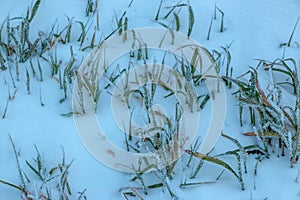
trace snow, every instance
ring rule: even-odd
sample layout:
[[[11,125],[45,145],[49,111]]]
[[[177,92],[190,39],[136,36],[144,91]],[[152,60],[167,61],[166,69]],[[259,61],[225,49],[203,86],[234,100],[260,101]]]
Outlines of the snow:
[[[123,199],[118,189],[132,185],[129,181],[133,176],[107,167],[93,157],[84,147],[79,137],[72,117],[67,118],[60,115],[72,111],[71,96],[63,103],[58,103],[64,94],[59,88],[57,81],[50,77],[50,65],[41,60],[43,70],[44,82],[38,82],[35,78],[31,78],[31,95],[26,94],[26,75],[24,67],[29,67],[28,63],[20,64],[20,80],[17,84],[17,90],[15,99],[9,103],[6,117],[0,120],[0,179],[11,183],[20,184],[17,168],[8,134],[10,134],[20,152],[21,164],[25,171],[29,171],[24,160],[32,161],[35,155],[35,144],[44,157],[46,165],[52,166],[60,162],[62,156],[61,147],[63,147],[68,161],[75,159],[70,169],[70,182],[73,193],[87,189],[86,195],[88,199]],[[292,47],[285,47],[279,48],[280,44],[287,42],[299,14],[300,4],[298,0],[269,0],[253,1],[245,0],[201,1],[191,0],[195,16],[195,23],[191,37],[209,50],[218,49],[233,42],[229,49],[232,55],[233,77],[237,76],[247,71],[248,66],[257,66],[255,59],[264,59],[270,61],[283,56],[293,57],[298,61],[300,50],[298,43],[292,43]],[[255,155],[250,155],[247,160],[248,168],[248,173],[244,174],[245,184],[245,191],[241,190],[237,181],[231,174],[226,171],[216,183],[181,189],[179,186],[181,177],[178,172],[174,180],[167,180],[180,199],[276,199],[299,199],[300,184],[295,181],[299,169],[297,165],[291,169],[288,157],[277,157],[275,152],[270,159],[263,159],[258,165],[258,175],[253,175],[256,162]],[[96,35],[96,42],[116,29],[115,14],[119,17],[126,10],[130,28],[161,27],[153,20],[155,16],[160,0],[150,1],[133,0],[131,7],[127,7],[130,1],[117,0],[113,1],[101,0],[99,4],[99,11],[100,29]],[[86,1],[78,0],[49,1],[42,0],[37,14],[32,23],[31,38],[36,38],[38,31],[49,32],[56,19],[60,29],[68,24],[66,16],[86,23],[85,9]],[[232,94],[232,90],[227,90],[227,115],[223,129],[224,133],[236,139],[243,145],[255,143],[253,138],[245,137],[242,133],[252,131],[252,127],[246,125],[241,128],[239,124],[238,103]],[[69,46],[72,45],[78,65],[91,50],[81,51],[77,41],[81,27],[77,24],[73,24],[71,43],[66,45],[57,44],[58,58],[66,65],[70,57]],[[8,0],[1,0],[0,24],[9,15],[10,17],[25,16],[27,7],[31,5],[32,1]],[[217,166],[206,164],[200,172],[196,181],[213,181],[223,169]],[[3,115],[8,96],[5,80],[9,81],[10,77],[7,72],[0,71],[0,114]],[[214,19],[210,40],[206,40],[210,20],[214,12],[215,3],[225,14],[224,26],[225,32],[219,33],[219,26],[222,17],[217,13],[217,20]],[[20,199],[20,193],[14,189],[0,184],[0,199]],[[148,195],[141,195],[146,199],[170,199],[167,189],[158,188],[149,191]],[[213,151],[214,155],[237,148],[233,144],[221,137]],[[209,118],[209,105],[207,105],[200,117],[200,125],[205,131]],[[186,34],[188,25],[186,13],[182,12],[182,26],[180,30]],[[111,114],[100,118],[102,124],[110,125]],[[300,42],[300,27],[297,27],[293,40]],[[237,167],[236,160],[230,157],[225,160]],[[175,1],[165,0],[163,5],[174,5]],[[40,87],[42,94],[42,101],[46,106],[40,107]],[[263,80],[267,85],[269,76],[266,72]],[[90,44],[92,28],[85,44]],[[8,83],[12,94],[14,90],[11,83]],[[119,142],[117,136],[109,136]],[[162,9],[162,15],[167,13]],[[108,129],[115,130],[115,126]]]

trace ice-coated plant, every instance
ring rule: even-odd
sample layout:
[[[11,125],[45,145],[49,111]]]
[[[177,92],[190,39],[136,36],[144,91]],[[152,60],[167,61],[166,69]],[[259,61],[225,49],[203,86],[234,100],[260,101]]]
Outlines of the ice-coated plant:
[[[252,68],[246,73],[237,79],[233,79],[228,77],[224,77],[225,80],[231,81],[237,85],[238,90],[235,94],[237,95],[240,102],[240,122],[242,126],[247,119],[245,116],[249,115],[250,122],[253,127],[253,130],[244,134],[248,136],[256,136],[258,143],[258,145],[268,153],[275,152],[274,146],[281,148],[281,155],[285,156],[285,148],[288,152],[288,155],[291,159],[291,165],[293,165],[297,162],[299,155],[299,108],[299,101],[300,95],[299,84],[299,80],[297,68],[298,64],[291,57],[286,59],[277,59],[272,62],[260,60],[257,68]],[[266,89],[263,88],[259,76],[258,70],[262,69],[258,67],[261,67],[268,72],[270,80]],[[291,103],[287,104],[282,101],[282,94],[290,96]],[[248,79],[242,79],[248,75]]]
[[[86,200],[85,191],[81,192],[78,192],[78,195],[74,195],[69,182],[69,178],[70,168],[73,162],[73,160],[69,163],[66,162],[65,154],[63,150],[62,161],[58,164],[51,167],[45,166],[44,158],[43,158],[38,149],[35,145],[36,153],[36,157],[33,162],[25,161],[25,164],[30,172],[31,173],[26,173],[25,169],[22,165],[20,158],[19,152],[18,152],[11,136],[9,134],[9,138],[12,145],[17,165],[17,171],[19,175],[20,182],[16,184],[5,181],[0,179],[0,183],[10,187],[15,190],[19,191],[21,199],[28,200],[58,200],[56,199],[67,200],[77,197],[78,200]],[[29,176],[28,174],[34,174]]]

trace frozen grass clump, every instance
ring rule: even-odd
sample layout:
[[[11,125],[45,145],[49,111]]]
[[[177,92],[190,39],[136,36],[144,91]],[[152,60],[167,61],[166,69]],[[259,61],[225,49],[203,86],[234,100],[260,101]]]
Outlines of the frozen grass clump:
[[[73,162],[73,160],[67,164],[64,151],[63,152],[62,161],[58,164],[51,167],[45,166],[44,158],[43,158],[38,149],[35,145],[36,153],[36,157],[33,162],[25,161],[27,167],[26,171],[22,165],[19,153],[16,148],[15,144],[11,136],[9,134],[9,138],[12,145],[17,165],[17,171],[19,175],[19,179],[20,183],[16,184],[10,183],[1,179],[0,182],[1,183],[19,191],[21,199],[32,200],[58,200],[56,199],[66,200],[73,199],[77,196],[77,200],[86,200],[85,191],[76,193],[78,195],[74,195],[70,185],[69,180],[70,168]],[[29,169],[29,173],[25,172]]]
[[[261,60],[256,68],[252,68],[245,74],[235,79],[224,77],[224,80],[231,81],[237,85],[238,89],[235,93],[238,97],[240,104],[239,103],[240,115],[240,123],[242,127],[248,118],[253,129],[254,130],[244,134],[248,136],[256,136],[259,146],[265,150],[269,154],[274,152],[278,155],[280,154],[284,157],[286,149],[291,161],[291,165],[293,165],[297,162],[299,155],[299,136],[300,132],[299,121],[300,120],[299,115],[300,109],[299,105],[300,95],[299,78],[297,68],[299,67],[297,62],[291,58],[284,59],[277,59],[272,62]],[[265,70],[269,76],[269,83],[263,88],[259,73],[261,73],[261,70]],[[290,97],[288,103],[282,99],[285,95]]]

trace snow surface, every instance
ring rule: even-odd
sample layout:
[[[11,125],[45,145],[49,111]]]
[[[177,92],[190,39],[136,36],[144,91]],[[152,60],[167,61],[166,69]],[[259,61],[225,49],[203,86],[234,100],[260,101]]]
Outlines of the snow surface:
[[[54,79],[50,77],[50,68],[48,64],[42,63],[44,78],[42,84],[32,78],[31,88],[32,94],[28,95],[26,91],[26,79],[25,70],[21,71],[20,80],[17,84],[16,98],[9,104],[6,119],[0,119],[0,179],[19,184],[18,174],[12,148],[7,135],[11,134],[17,147],[20,151],[20,160],[31,160],[35,155],[34,144],[38,146],[49,166],[59,162],[61,158],[61,146],[63,146],[68,160],[75,159],[71,168],[70,181],[73,192],[87,189],[86,196],[90,199],[122,199],[119,189],[130,185],[129,181],[132,175],[118,172],[103,165],[92,157],[83,146],[78,135],[72,118],[67,118],[60,115],[71,111],[72,107],[70,99],[61,104],[57,101],[63,97],[63,93]],[[243,0],[201,1],[191,0],[195,16],[195,24],[191,37],[209,50],[218,49],[233,42],[230,49],[235,76],[247,71],[248,67],[257,64],[256,59],[272,60],[282,57],[284,48],[278,48],[281,43],[287,42],[300,11],[300,2],[296,0],[267,0],[255,1]],[[287,199],[299,199],[300,184],[295,181],[298,167],[290,168],[290,163],[287,157],[278,158],[274,155],[269,159],[263,160],[258,166],[258,175],[254,176],[254,166],[256,162],[253,155],[248,157],[248,172],[245,176],[245,191],[241,190],[235,178],[227,172],[216,183],[183,189],[179,189],[180,177],[176,177],[171,183],[179,199],[270,199],[274,200]],[[126,10],[129,21],[129,28],[159,27],[154,18],[159,4],[159,0],[151,1],[133,0],[131,7],[127,7],[130,1],[117,0],[113,1],[104,0],[99,2],[99,9],[100,29],[97,35],[97,39],[115,29],[114,12],[119,16]],[[86,21],[85,12],[86,1],[79,0],[47,1],[42,1],[36,17],[32,23],[32,34],[41,31],[48,32],[55,21],[62,27],[67,24],[66,16],[72,17],[76,20]],[[242,133],[250,130],[249,126],[240,127],[236,100],[228,90],[227,101],[227,116],[223,132],[237,139],[244,145],[255,142],[250,138],[246,138]],[[0,22],[4,21],[9,13],[10,17],[24,16],[31,1],[11,0],[0,0]],[[71,44],[66,45],[58,44],[57,49],[59,57],[65,65],[69,58],[69,45],[73,46],[76,57],[80,61],[91,50],[80,51],[77,39],[80,30],[78,25],[75,29]],[[220,15],[213,25],[210,40],[206,40],[209,23],[214,11],[215,4],[225,12],[224,33],[219,32]],[[222,169],[208,164],[200,173],[196,181],[210,181],[215,179]],[[0,114],[4,110],[7,99],[7,87],[4,83],[4,79],[7,75],[0,71]],[[20,199],[19,192],[4,185],[0,185],[0,199]],[[160,189],[151,190],[148,195],[142,195],[146,199],[167,199],[171,197]],[[219,153],[235,148],[231,143],[221,138],[217,144],[214,153]],[[300,50],[296,43],[293,47],[285,48],[285,57],[293,57],[298,61]],[[295,31],[294,40],[300,42],[300,27]],[[41,86],[44,107],[40,107],[39,90]],[[186,33],[187,21],[183,23],[181,31]],[[177,2],[166,0],[164,5],[172,5]],[[228,158],[229,163],[235,164],[235,160]]]

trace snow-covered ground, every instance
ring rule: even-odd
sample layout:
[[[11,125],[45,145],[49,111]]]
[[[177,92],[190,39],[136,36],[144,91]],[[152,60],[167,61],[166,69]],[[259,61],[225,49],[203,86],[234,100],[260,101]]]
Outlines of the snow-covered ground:
[[[68,162],[75,158],[70,169],[69,181],[73,194],[72,199],[76,199],[76,192],[86,190],[87,199],[123,199],[122,193],[118,189],[130,186],[141,187],[129,182],[133,175],[120,172],[107,167],[93,157],[84,147],[79,137],[72,117],[66,117],[61,115],[72,111],[71,91],[67,91],[69,96],[62,104],[58,101],[64,97],[64,91],[60,89],[57,79],[51,77],[51,69],[49,64],[40,58],[43,75],[43,83],[30,75],[30,96],[27,92],[27,78],[25,68],[30,69],[30,62],[20,63],[20,81],[16,81],[16,88],[13,87],[8,70],[0,72],[0,116],[4,114],[8,97],[8,87],[12,95],[16,89],[15,98],[8,105],[5,119],[0,118],[0,179],[17,185],[21,184],[12,146],[9,140],[10,133],[19,153],[22,167],[30,177],[35,177],[23,160],[32,161],[36,153],[34,146],[36,144],[45,161],[45,165],[50,167],[60,162],[62,157],[61,150],[63,146]],[[292,57],[299,63],[300,47],[300,27],[296,28],[291,47],[284,47],[280,48],[280,44],[287,43],[300,12],[300,2],[296,0],[268,0],[254,1],[244,0],[202,1],[190,0],[193,9],[195,22],[191,36],[195,40],[210,51],[215,50],[221,51],[221,46],[225,47],[231,44],[229,50],[231,54],[231,67],[233,67],[233,78],[247,72],[249,66],[256,66],[258,62],[254,59],[262,59],[271,61],[282,56]],[[171,181],[172,191],[181,199],[251,199],[255,200],[270,199],[274,200],[287,199],[299,199],[300,184],[295,181],[299,169],[297,165],[291,168],[288,156],[279,157],[272,153],[270,159],[264,159],[258,164],[257,175],[254,175],[256,160],[256,155],[249,155],[247,161],[248,173],[244,174],[245,190],[241,190],[237,179],[226,171],[216,183],[207,184],[181,189],[179,185],[181,180],[180,169]],[[79,0],[48,1],[42,0],[36,15],[31,23],[30,36],[32,40],[37,37],[39,30],[48,33],[56,22],[58,31],[68,25],[67,16],[73,20],[70,44],[56,44],[58,60],[62,60],[62,66],[66,66],[70,59],[70,46],[72,46],[76,60],[75,65],[79,66],[83,58],[87,56],[91,49],[81,51],[80,43],[76,41],[81,33],[80,25],[75,21],[81,21],[85,23],[90,19],[91,27],[83,46],[88,46],[91,42],[96,16],[86,17],[85,9],[87,1]],[[148,27],[162,27],[154,20],[160,1],[125,0],[106,1],[99,1],[98,9],[99,17],[99,29],[96,33],[95,40],[96,44],[117,28],[115,16],[120,18],[125,11],[128,18],[128,29]],[[223,129],[224,133],[238,140],[242,145],[255,144],[255,138],[247,137],[242,134],[252,130],[249,122],[240,128],[239,119],[238,102],[232,94],[233,90],[227,90],[227,114]],[[32,5],[32,1],[8,0],[1,0],[0,25],[7,18],[26,16],[27,7]],[[214,181],[223,169],[219,167],[206,163],[194,182]],[[166,188],[149,189],[148,195],[139,192],[143,199],[171,199]],[[20,191],[3,184],[0,188],[0,199],[20,199]],[[234,144],[221,137],[212,153],[214,155],[236,148]],[[217,19],[213,21],[209,41],[207,36],[211,18],[214,14],[215,5],[224,12],[224,32],[220,33],[221,15],[217,11]],[[188,27],[188,16],[186,7],[182,7],[180,31],[186,34]],[[165,7],[178,4],[178,1],[164,0],[161,12],[162,17],[167,13]],[[236,160],[227,156],[225,160],[235,168]],[[104,125],[110,123],[103,114],[99,119]],[[262,84],[268,84],[267,77],[262,74],[261,79]],[[203,126],[209,117],[201,115]],[[33,186],[39,182],[33,178],[30,184]],[[37,67],[37,58],[33,57],[33,62]],[[209,106],[202,112],[209,114]],[[40,106],[41,98],[45,106]],[[6,37],[4,30],[1,37]],[[160,21],[169,24],[167,20]],[[108,129],[115,130],[108,125]],[[220,73],[225,73],[223,68]],[[47,56],[48,52],[43,53]]]

